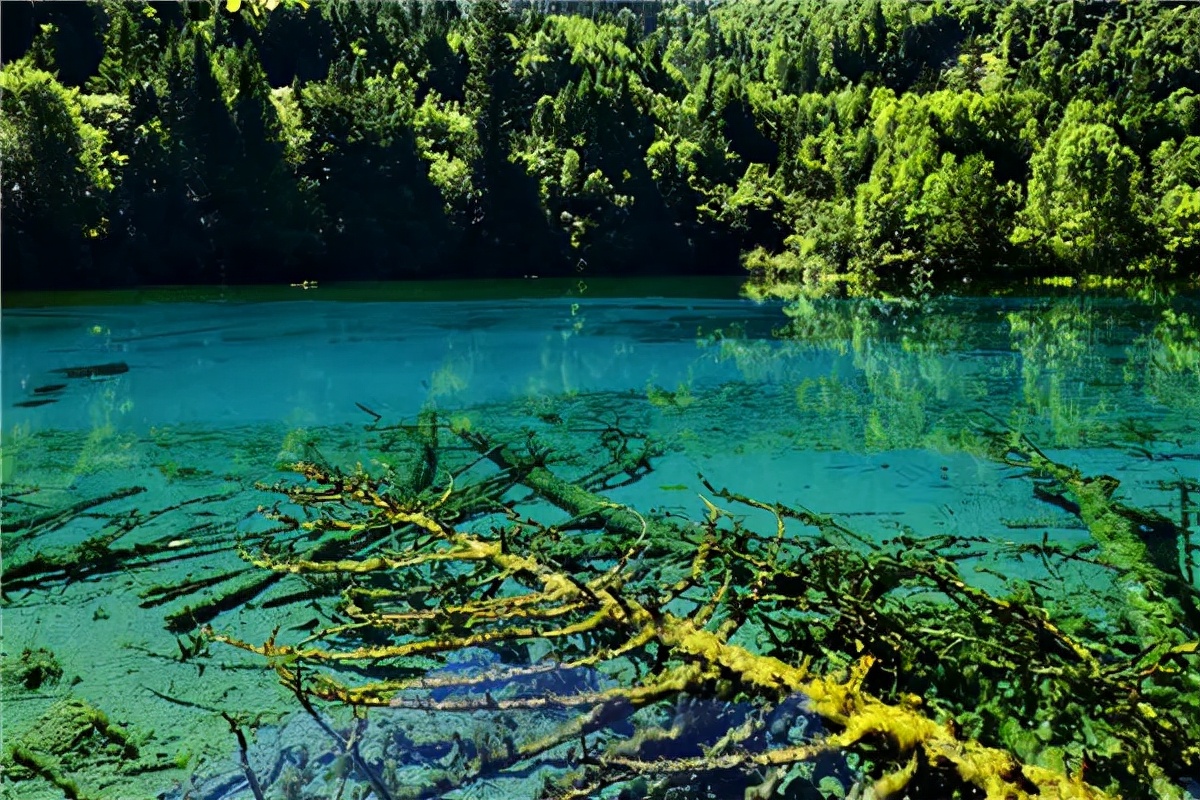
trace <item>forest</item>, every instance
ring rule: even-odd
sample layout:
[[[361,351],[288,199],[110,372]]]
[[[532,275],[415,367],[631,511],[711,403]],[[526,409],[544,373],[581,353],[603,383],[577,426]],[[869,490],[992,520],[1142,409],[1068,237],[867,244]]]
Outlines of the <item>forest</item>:
[[[498,797],[682,800],[979,800],[1200,800],[1200,1],[1126,0],[265,0],[29,2],[0,1],[0,275],[3,291],[0,457],[4,723],[0,791],[31,800],[368,800]]]
[[[883,295],[1020,284],[1036,277],[1194,281],[1200,237],[1200,6],[1179,2],[820,2],[816,0],[693,3],[393,2],[137,4],[105,0],[86,4],[4,3],[1,48],[4,290],[175,284],[265,284],[324,280],[746,274],[760,293]]]

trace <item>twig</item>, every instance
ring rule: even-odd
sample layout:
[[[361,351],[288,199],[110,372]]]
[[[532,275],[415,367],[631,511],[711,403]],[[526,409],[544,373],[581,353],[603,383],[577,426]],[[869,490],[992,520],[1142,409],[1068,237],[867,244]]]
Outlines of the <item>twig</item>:
[[[294,693],[302,707],[325,733],[334,741],[351,761],[359,772],[369,783],[377,796],[378,800],[396,800],[381,779],[369,767],[352,741],[348,741],[336,732],[321,716],[313,706],[302,685],[301,671],[297,667],[293,682],[289,687]]]
[[[240,763],[255,800],[266,800],[256,775],[249,762],[248,755],[248,743],[240,725],[234,717],[228,713],[222,711],[221,715],[229,724],[238,742]]]

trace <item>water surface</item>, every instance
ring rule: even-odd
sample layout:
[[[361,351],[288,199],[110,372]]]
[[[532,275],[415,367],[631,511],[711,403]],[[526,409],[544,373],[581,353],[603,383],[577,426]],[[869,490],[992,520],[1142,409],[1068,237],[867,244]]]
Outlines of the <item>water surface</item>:
[[[3,313],[3,464],[6,564],[26,562],[40,553],[62,552],[129,521],[104,547],[177,538],[211,543],[203,554],[176,561],[156,557],[7,592],[4,602],[6,660],[45,647],[60,661],[64,677],[33,689],[4,684],[6,734],[25,737],[63,697],[81,698],[135,732],[154,769],[122,777],[114,764],[79,777],[100,796],[249,797],[231,754],[236,744],[219,712],[260,714],[263,727],[253,753],[259,769],[278,775],[301,744],[317,751],[321,733],[289,718],[292,702],[255,658],[225,651],[206,670],[185,656],[193,632],[168,622],[181,608],[162,588],[241,568],[233,543],[261,521],[255,510],[269,497],[255,484],[279,480],[279,462],[309,457],[378,470],[387,457],[378,428],[431,412],[500,436],[529,431],[550,447],[568,472],[596,453],[597,430],[616,425],[661,449],[650,474],[611,495],[637,509],[703,515],[701,479],[760,499],[807,506],[881,538],[906,529],[1010,540],[1086,541],[1088,534],[1069,512],[1036,500],[1027,483],[982,453],[980,432],[1006,426],[1022,429],[1059,461],[1120,478],[1122,499],[1187,522],[1178,484],[1200,481],[1200,347],[1194,331],[1200,303],[1186,298],[1155,304],[1080,298],[946,300],[922,309],[845,302],[758,304],[737,297],[729,286],[676,283],[622,290],[597,284],[464,286],[320,288],[314,291],[166,292],[62,298],[32,297]],[[311,621],[313,610],[278,602],[279,587],[212,621],[216,628],[252,641]],[[430,739],[446,733],[424,716],[403,719]],[[49,784],[33,781],[45,797],[58,796]]]

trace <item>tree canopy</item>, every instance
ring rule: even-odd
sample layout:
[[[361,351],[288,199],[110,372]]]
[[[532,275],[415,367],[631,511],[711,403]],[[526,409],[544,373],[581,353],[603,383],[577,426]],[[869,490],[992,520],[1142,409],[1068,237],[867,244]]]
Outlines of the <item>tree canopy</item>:
[[[252,2],[211,5],[104,3],[4,5],[3,60],[4,288],[317,279],[730,272],[746,267],[765,291],[910,292],[971,282],[1008,282],[1034,275],[1188,277],[1200,253],[1200,8],[1187,3],[968,2],[828,4],[812,0],[763,0],[706,4],[578,3],[561,13],[545,2]]]

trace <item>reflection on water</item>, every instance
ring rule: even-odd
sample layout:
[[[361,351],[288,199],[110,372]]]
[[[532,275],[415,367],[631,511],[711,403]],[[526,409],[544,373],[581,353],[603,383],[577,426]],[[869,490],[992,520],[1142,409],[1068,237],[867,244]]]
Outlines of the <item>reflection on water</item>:
[[[537,434],[550,462],[583,475],[597,451],[600,433],[615,425],[655,444],[652,472],[611,491],[612,499],[640,509],[701,515],[699,475],[733,491],[838,515],[880,539],[904,530],[1034,541],[1083,542],[1089,534],[1069,512],[1036,500],[1008,467],[985,457],[980,431],[1004,424],[1022,431],[1062,462],[1119,479],[1124,500],[1190,525],[1186,486],[1200,480],[1200,302],[1182,299],[1156,305],[1088,299],[947,300],[919,310],[863,303],[803,301],[786,307],[712,298],[595,298],[574,296],[455,302],[234,302],[88,306],[6,310],[3,320],[3,445],[6,660],[4,689],[8,730],[34,748],[70,698],[75,718],[101,712],[128,728],[78,766],[81,782],[115,798],[135,780],[142,795],[164,790],[210,797],[250,797],[229,757],[235,743],[220,712],[258,714],[257,770],[281,780],[287,769],[316,781],[304,747],[314,733],[286,716],[292,705],[260,663],[225,652],[215,661],[188,623],[216,587],[242,586],[245,604],[212,613],[220,629],[250,642],[316,625],[319,609],[289,600],[294,587],[258,584],[232,545],[266,523],[255,510],[273,501],[260,485],[278,480],[278,463],[302,458],[375,471],[402,468],[395,445],[382,430],[434,409],[461,429]],[[397,723],[416,756],[399,767],[453,759],[443,730],[416,712]],[[142,766],[132,776],[106,751],[134,747]],[[48,798],[57,792],[48,782],[28,781]]]

